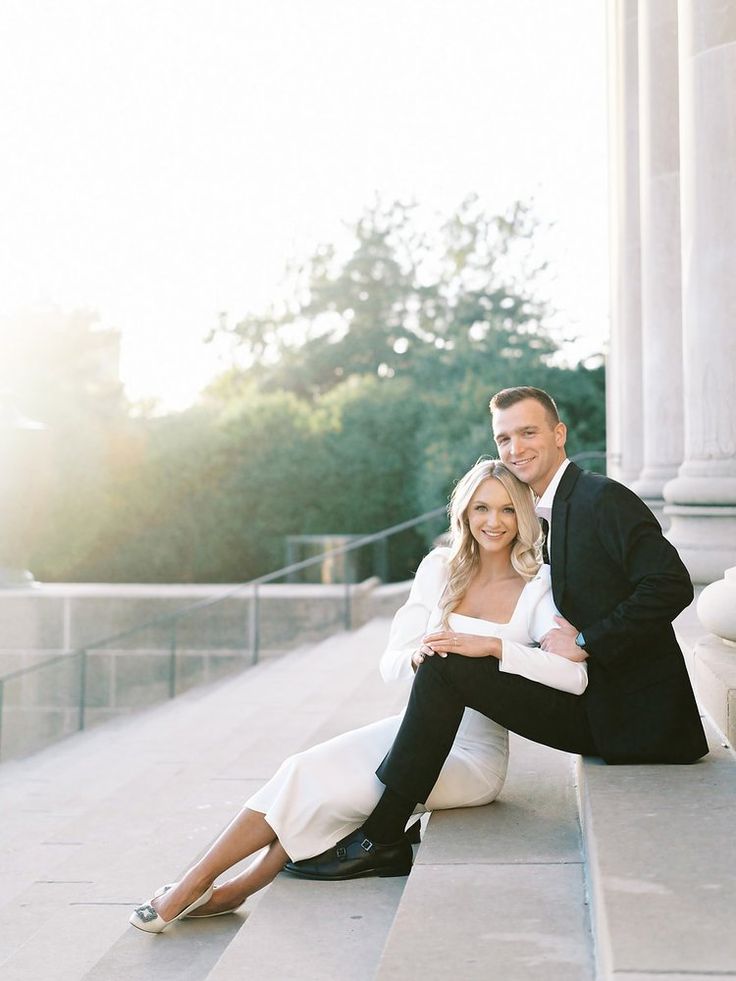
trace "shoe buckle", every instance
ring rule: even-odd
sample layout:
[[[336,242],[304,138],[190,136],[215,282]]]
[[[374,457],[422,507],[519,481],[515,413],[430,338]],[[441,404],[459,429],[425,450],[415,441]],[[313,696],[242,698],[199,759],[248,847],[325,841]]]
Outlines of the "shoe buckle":
[[[337,858],[341,860],[345,858],[347,854],[346,848],[342,847],[337,847],[336,852]]]
[[[364,838],[362,842],[360,847],[365,851],[369,853],[374,849],[374,843],[370,839]]]
[[[151,922],[157,918],[158,914],[155,908],[151,904],[146,904],[136,908],[136,915],[143,923],[147,923]]]

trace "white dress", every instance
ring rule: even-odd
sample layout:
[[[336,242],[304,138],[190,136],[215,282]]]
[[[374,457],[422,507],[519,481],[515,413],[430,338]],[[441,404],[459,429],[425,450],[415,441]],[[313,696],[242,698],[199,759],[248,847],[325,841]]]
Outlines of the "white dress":
[[[374,773],[391,746],[402,719],[403,712],[336,737],[286,759],[273,777],[245,803],[248,808],[264,814],[291,860],[296,861],[319,854],[361,825],[372,811],[385,788]],[[543,567],[536,578],[525,585],[509,623],[502,624],[451,613],[449,623],[456,632],[491,635],[502,639],[500,669],[575,694],[582,694],[587,684],[586,666],[529,646],[555,626],[548,566]],[[415,812],[486,804],[496,797],[504,783],[508,757],[508,731],[474,710],[466,709],[448,758],[426,803],[418,805]],[[408,600],[393,619],[387,648],[379,664],[385,681],[413,677],[411,657],[425,635],[441,625],[440,599],[447,582],[449,548],[436,548],[420,563]]]

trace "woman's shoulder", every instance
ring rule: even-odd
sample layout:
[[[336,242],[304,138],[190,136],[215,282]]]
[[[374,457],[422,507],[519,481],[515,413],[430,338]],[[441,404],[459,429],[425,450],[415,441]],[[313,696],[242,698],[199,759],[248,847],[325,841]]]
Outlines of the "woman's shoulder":
[[[422,565],[426,562],[436,563],[448,565],[451,553],[451,548],[448,546],[437,546],[428,553],[422,561]]]
[[[417,569],[415,578],[420,579],[447,575],[451,551],[449,547],[443,546],[432,549],[422,560]]]
[[[522,593],[519,605],[528,624],[535,622],[537,617],[541,615],[548,619],[553,611],[554,605],[552,594],[551,576],[549,565],[542,565],[534,578],[527,583]],[[547,626],[552,626],[551,621]]]
[[[549,564],[542,564],[534,577],[526,583],[525,591],[532,595],[541,595],[551,589],[551,570]]]

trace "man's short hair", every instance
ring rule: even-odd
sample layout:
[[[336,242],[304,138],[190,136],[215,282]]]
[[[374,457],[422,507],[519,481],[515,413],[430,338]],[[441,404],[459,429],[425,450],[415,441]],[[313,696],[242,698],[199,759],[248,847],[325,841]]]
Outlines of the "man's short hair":
[[[540,403],[546,411],[552,429],[561,422],[556,404],[551,396],[543,390],[527,386],[521,386],[501,390],[491,398],[489,406],[491,414],[496,410],[506,409],[517,403],[528,399],[532,399]]]

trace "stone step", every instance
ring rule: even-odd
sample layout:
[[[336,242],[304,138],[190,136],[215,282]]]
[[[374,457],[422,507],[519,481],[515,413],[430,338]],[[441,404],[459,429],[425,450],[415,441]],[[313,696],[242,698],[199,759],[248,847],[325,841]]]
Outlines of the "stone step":
[[[212,840],[242,803],[289,753],[400,709],[407,689],[384,687],[375,667],[389,624],[383,619],[159,706],[70,738],[27,759],[0,765],[0,859],[4,886],[0,902],[0,976],[3,980],[108,981],[274,979],[389,981],[408,978],[508,979],[658,981],[736,977],[736,948],[728,909],[736,881],[731,842],[736,788],[736,759],[711,732],[713,751],[707,760],[689,767],[613,767],[573,758],[513,737],[507,785],[493,805],[432,814],[410,878],[330,884],[306,882],[283,875],[233,916],[178,924],[161,937],[147,937],[127,927],[127,912],[159,883],[172,879]],[[586,878],[592,899],[597,965],[594,960],[586,899]],[[582,844],[577,804],[585,817]]]
[[[343,634],[152,709],[67,739],[29,758],[0,766],[0,851],[5,875],[0,916],[0,975],[6,981],[52,976],[58,981],[86,976],[99,978],[204,977],[243,922],[242,915],[179,925],[160,937],[148,938],[127,927],[127,912],[160,882],[170,880],[210,843],[248,795],[267,778],[286,755],[321,739],[327,718],[345,728],[394,712],[398,695],[381,684],[376,667],[389,622],[379,620],[351,634]],[[187,974],[169,941],[185,932],[196,941],[197,956],[184,956]],[[348,718],[353,700],[359,707],[351,722]],[[160,954],[167,947],[172,951],[170,960]],[[257,896],[244,909],[255,909]]]
[[[592,945],[586,905],[583,862],[572,757],[512,736],[508,779],[498,799],[487,806],[432,813],[376,974],[379,981],[396,981],[408,978],[516,981],[537,978],[547,981],[590,981],[594,975]]]
[[[379,959],[407,880],[403,877],[384,879],[364,879],[346,882],[326,883],[302,881],[283,872],[274,882],[242,930],[235,936],[220,960],[207,977],[208,981],[239,981],[248,975],[264,981],[370,981],[375,977]]]
[[[709,730],[711,754],[703,760],[690,766],[607,766],[588,758],[579,762],[579,784],[598,959],[602,978],[629,981],[694,978],[736,978],[736,932],[733,927],[733,898],[736,893],[736,863],[733,839],[736,808],[736,759],[731,750],[722,746],[716,730]]]
[[[208,977],[208,981],[240,981],[246,969],[256,969],[258,981],[371,981],[375,974],[380,956],[406,881],[404,877],[335,883],[322,883],[300,880],[285,873],[279,876],[269,888],[243,930],[235,937]],[[387,690],[376,671],[367,675],[348,701],[336,708],[314,735],[315,743],[400,710],[407,696],[402,686]]]

